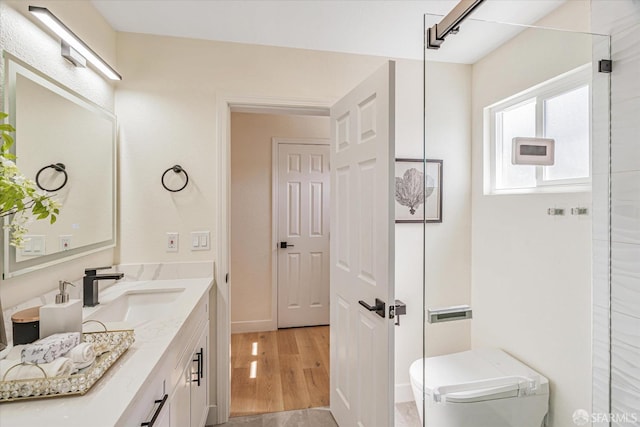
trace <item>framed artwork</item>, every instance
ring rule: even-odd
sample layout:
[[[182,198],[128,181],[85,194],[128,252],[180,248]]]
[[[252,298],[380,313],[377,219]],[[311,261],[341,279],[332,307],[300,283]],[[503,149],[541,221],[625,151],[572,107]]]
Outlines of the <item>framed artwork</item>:
[[[442,174],[443,160],[427,160],[423,167],[423,159],[396,159],[395,164],[395,223],[402,223],[438,223],[442,222]]]

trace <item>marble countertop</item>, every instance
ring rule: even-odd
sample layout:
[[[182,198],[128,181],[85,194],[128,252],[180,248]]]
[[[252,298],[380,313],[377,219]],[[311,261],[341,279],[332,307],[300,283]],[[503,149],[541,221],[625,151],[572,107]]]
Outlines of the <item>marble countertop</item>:
[[[185,288],[175,305],[175,309],[160,318],[134,325],[136,341],[130,348],[92,388],[85,396],[75,396],[0,403],[0,426],[5,427],[114,427],[152,373],[180,331],[185,322],[197,304],[212,286],[213,278],[192,279],[158,280],[139,282],[126,282],[116,285],[101,293],[100,298],[101,304],[105,306],[111,301],[128,291]],[[83,308],[83,318],[90,317],[100,306],[93,308]]]

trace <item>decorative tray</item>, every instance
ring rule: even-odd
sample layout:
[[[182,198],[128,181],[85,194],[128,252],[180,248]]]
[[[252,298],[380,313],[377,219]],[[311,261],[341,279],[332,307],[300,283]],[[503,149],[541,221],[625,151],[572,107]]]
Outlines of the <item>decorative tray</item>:
[[[0,403],[29,399],[36,399],[77,395],[83,395],[93,386],[134,342],[134,332],[131,328],[126,330],[120,330],[97,332],[83,332],[82,337],[83,342],[93,343],[97,356],[94,363],[88,367],[80,370],[76,373],[67,376],[47,377],[41,367],[43,376],[39,378],[12,380],[4,381],[4,377],[0,379]],[[5,378],[9,371],[12,367],[4,374]],[[22,365],[17,361],[16,366]]]

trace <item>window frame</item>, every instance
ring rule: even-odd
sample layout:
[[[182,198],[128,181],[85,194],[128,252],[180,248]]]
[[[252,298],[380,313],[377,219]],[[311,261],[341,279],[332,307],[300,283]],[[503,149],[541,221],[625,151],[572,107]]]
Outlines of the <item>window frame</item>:
[[[489,187],[485,186],[485,194],[512,194],[554,192],[573,192],[590,191],[592,176],[592,131],[591,127],[592,109],[592,95],[591,64],[586,64],[484,108],[484,126],[485,152],[485,167],[489,167],[489,173],[484,175],[489,179]],[[589,138],[589,172],[587,177],[550,180],[544,178],[544,166],[535,166],[536,186],[528,187],[506,188],[497,188],[499,167],[501,169],[504,142],[501,137],[502,121],[502,112],[521,107],[529,103],[535,103],[535,129],[536,137],[544,137],[544,107],[545,101],[586,86],[588,90]]]

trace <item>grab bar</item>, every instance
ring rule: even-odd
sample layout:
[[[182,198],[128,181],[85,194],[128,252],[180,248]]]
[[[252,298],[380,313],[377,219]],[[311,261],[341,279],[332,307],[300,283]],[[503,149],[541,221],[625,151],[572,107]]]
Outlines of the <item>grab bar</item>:
[[[489,393],[481,393],[486,396],[501,394],[511,391],[517,391],[517,396],[522,397],[532,394],[538,389],[540,382],[539,377],[532,378],[521,376],[505,376],[486,380],[474,381],[458,384],[434,387],[432,396],[434,401],[438,403],[446,403],[448,397],[454,398],[459,401],[465,398],[458,396],[452,396],[453,394],[463,392],[469,392],[492,389]],[[474,396],[467,396],[470,398],[477,397],[481,394]]]

